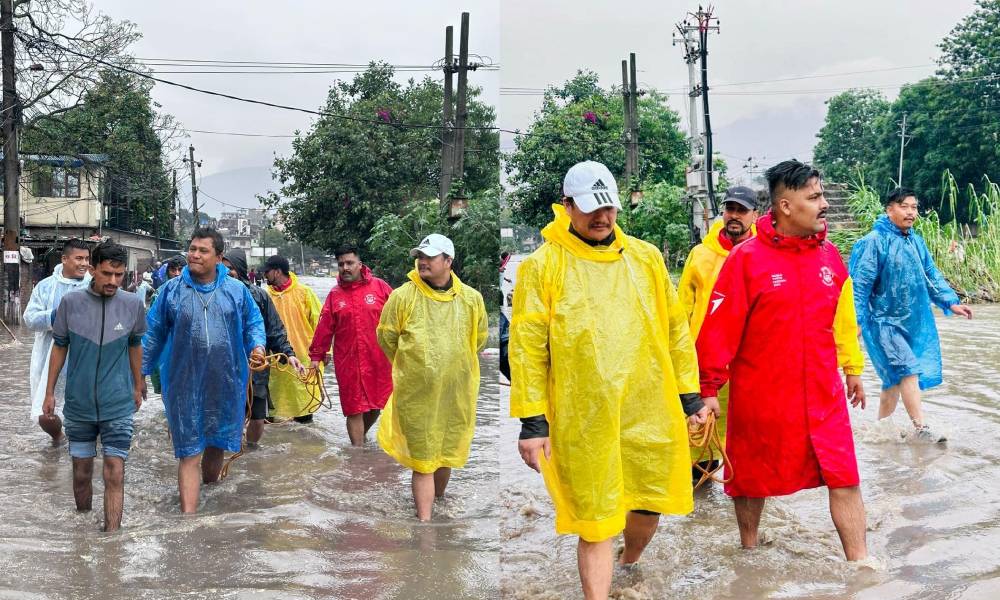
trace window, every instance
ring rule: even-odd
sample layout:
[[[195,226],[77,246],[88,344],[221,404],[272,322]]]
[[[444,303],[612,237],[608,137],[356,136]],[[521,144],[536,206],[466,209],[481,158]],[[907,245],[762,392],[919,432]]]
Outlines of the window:
[[[78,168],[51,167],[44,166],[35,169],[33,180],[33,188],[32,193],[37,197],[80,197],[80,174]]]

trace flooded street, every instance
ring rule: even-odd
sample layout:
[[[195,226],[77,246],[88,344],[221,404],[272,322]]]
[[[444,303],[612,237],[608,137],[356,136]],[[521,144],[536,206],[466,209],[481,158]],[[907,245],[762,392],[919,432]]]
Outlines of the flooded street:
[[[869,549],[874,556],[867,567],[845,564],[838,537],[829,516],[825,487],[767,501],[761,528],[766,543],[754,551],[741,551],[732,504],[719,485],[696,493],[696,509],[690,516],[664,518],[636,573],[614,572],[613,598],[739,599],[790,598],[875,600],[932,599],[993,600],[1000,596],[1000,403],[996,398],[1000,374],[1000,305],[974,306],[975,319],[944,318],[935,310],[942,343],[945,384],[924,394],[926,420],[949,436],[947,446],[920,445],[900,439],[899,431],[907,430],[908,420],[900,402],[892,425],[876,423],[879,383],[869,363],[863,377],[869,404],[865,411],[851,410],[867,515]],[[506,598],[558,600],[580,597],[575,536],[555,536],[553,509],[540,476],[523,464],[515,449],[520,422],[507,418],[502,421],[500,457],[502,572],[501,594]],[[501,414],[508,415],[509,387],[501,387]]]
[[[268,426],[261,447],[236,460],[224,482],[202,487],[202,503],[197,516],[180,515],[176,485],[176,468],[160,400],[152,394],[136,416],[135,435],[126,468],[125,506],[122,531],[111,534],[99,533],[103,504],[99,462],[95,469],[93,512],[76,513],[71,490],[71,460],[64,445],[52,449],[46,436],[29,418],[27,371],[33,337],[23,327],[14,330],[24,345],[0,347],[0,429],[0,487],[3,491],[0,530],[0,598],[92,599],[115,598],[390,599],[496,598],[499,556],[496,440],[499,433],[498,389],[495,351],[481,360],[483,367],[476,432],[467,468],[455,470],[445,498],[436,504],[433,522],[421,525],[415,518],[410,491],[410,474],[370,441],[362,450],[349,445],[331,368],[326,380],[335,409],[320,409],[313,425],[283,424]],[[302,278],[324,300],[333,279]]]

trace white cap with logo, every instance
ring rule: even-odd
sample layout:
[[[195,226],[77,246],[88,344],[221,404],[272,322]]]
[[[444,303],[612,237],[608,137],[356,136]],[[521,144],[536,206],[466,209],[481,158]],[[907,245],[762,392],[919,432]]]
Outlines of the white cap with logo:
[[[455,251],[453,242],[444,235],[434,233],[426,236],[417,247],[411,249],[409,253],[411,257],[416,257],[419,252],[429,257],[434,257],[442,253],[454,259],[455,257]]]
[[[606,166],[594,161],[585,161],[576,164],[568,170],[563,183],[563,195],[573,199],[574,203],[578,209],[585,213],[590,213],[600,208],[612,206],[620,210],[621,204],[618,195],[617,184],[614,177]]]

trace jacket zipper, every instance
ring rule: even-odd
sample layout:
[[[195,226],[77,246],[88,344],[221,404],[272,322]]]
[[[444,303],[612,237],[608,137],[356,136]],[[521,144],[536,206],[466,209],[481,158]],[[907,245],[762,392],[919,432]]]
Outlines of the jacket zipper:
[[[101,298],[102,306],[102,310],[101,329],[96,368],[94,382],[94,399],[96,420],[100,422],[100,414],[98,396],[98,385],[100,369],[100,365],[102,356],[106,314],[106,299],[103,295]]]

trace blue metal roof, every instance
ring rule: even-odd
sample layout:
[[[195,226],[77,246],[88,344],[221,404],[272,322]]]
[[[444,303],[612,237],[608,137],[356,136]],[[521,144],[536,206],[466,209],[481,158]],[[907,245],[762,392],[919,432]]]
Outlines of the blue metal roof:
[[[67,155],[52,155],[20,154],[19,158],[26,162],[53,166],[70,167],[74,168],[94,163],[99,164],[110,162],[110,156],[106,154],[81,154],[73,156]],[[0,160],[3,160],[3,153],[0,151]]]

